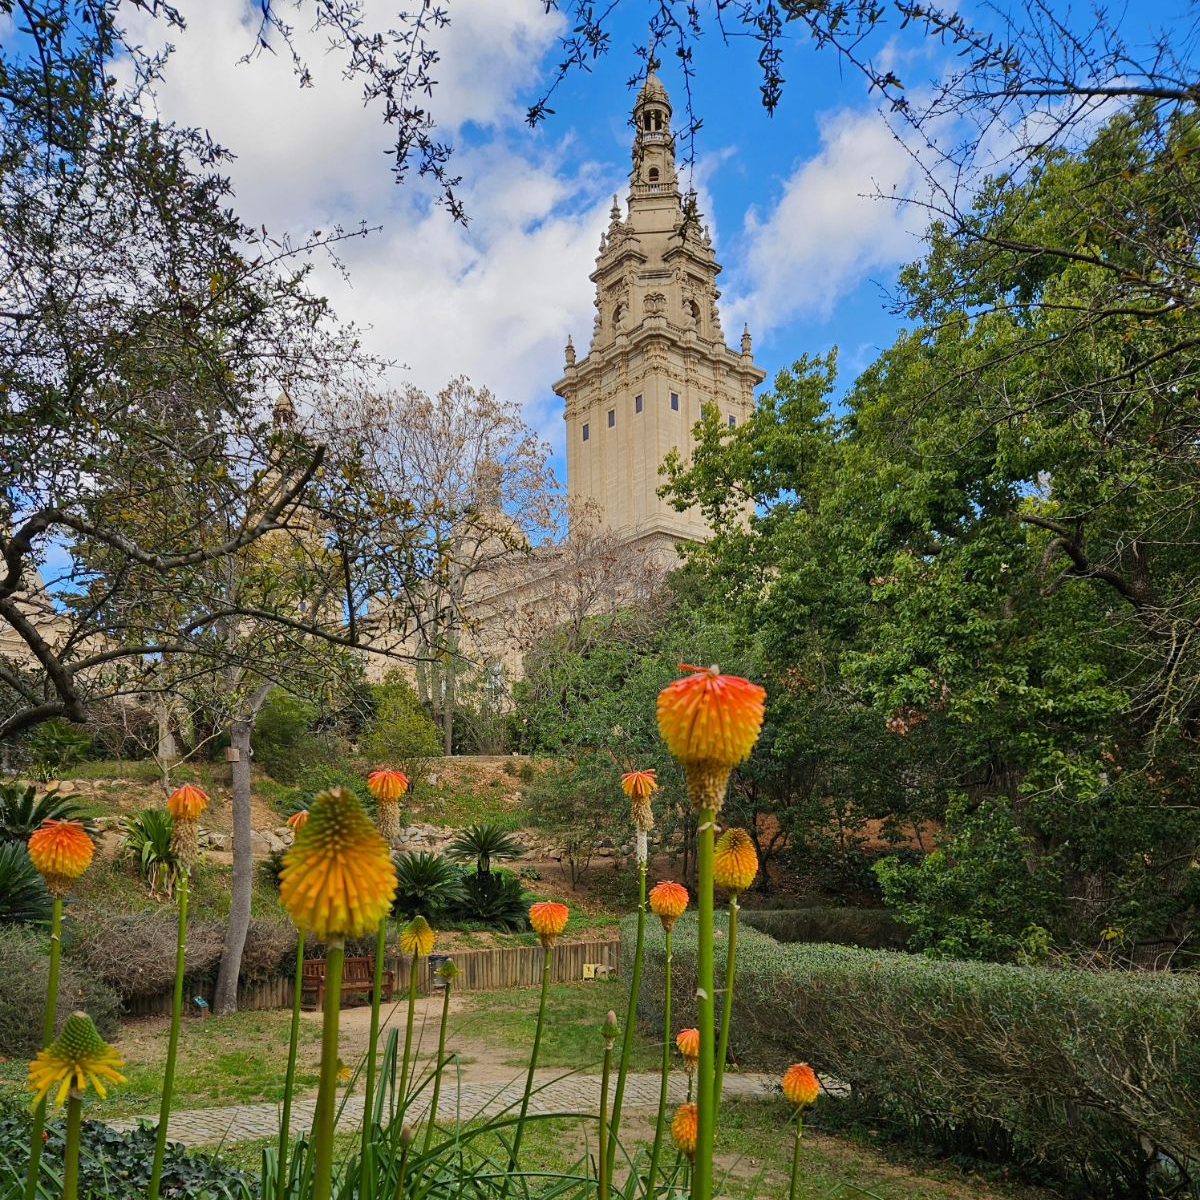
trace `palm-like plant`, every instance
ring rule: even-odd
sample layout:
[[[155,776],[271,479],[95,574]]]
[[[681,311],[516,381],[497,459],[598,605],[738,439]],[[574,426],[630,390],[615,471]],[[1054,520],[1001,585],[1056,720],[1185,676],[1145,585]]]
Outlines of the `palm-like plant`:
[[[476,861],[476,875],[482,876],[489,874],[492,860],[505,861],[520,857],[525,852],[522,844],[499,824],[492,822],[476,823],[459,834],[450,845],[447,852],[451,858],[463,862]]]
[[[14,841],[0,843],[0,924],[44,924],[50,920],[52,901],[45,884],[31,860],[24,844]]]
[[[47,819],[64,820],[79,820],[83,810],[71,800],[61,796],[54,790],[48,790],[39,799],[36,786],[9,781],[0,784],[0,842],[25,842],[33,831]]]
[[[394,854],[397,876],[397,889],[392,911],[396,916],[412,918],[419,915],[430,919],[436,914],[464,898],[462,870],[443,856],[422,852]]]
[[[125,818],[123,824],[126,840],[126,852],[138,865],[141,872],[150,884],[152,894],[173,895],[178,871],[178,864],[172,845],[174,823],[170,813],[165,809],[154,808],[141,811]]]
[[[500,872],[493,874],[468,874],[463,881],[463,898],[454,905],[454,915],[467,920],[480,922],[492,928],[515,932],[528,928],[527,901],[520,880],[509,872]]]

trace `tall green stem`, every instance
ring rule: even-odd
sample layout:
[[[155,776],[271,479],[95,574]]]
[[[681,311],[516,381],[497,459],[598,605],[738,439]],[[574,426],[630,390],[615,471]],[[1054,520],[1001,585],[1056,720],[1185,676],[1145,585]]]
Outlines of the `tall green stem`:
[[[714,897],[713,875],[715,807],[701,809],[698,828],[698,905],[697,1006],[700,1041],[697,1088],[698,1130],[691,1200],[713,1200],[713,1158],[715,1134],[715,1052],[715,1034],[713,913]]]
[[[181,876],[178,897],[179,904],[174,988],[170,1029],[152,1171],[148,1195],[150,1200],[159,1200],[168,1130],[181,1020],[186,951],[186,935],[189,875],[185,870]]]
[[[803,1126],[803,1110],[797,1112],[796,1127],[789,1193],[789,1200],[798,1200],[799,1193],[798,1188],[801,1145]]]
[[[662,1062],[660,1077],[660,1092],[654,1139],[651,1155],[645,1193],[647,1200],[651,1200],[655,1193],[657,1170],[664,1137],[665,1121],[669,1084],[672,1011],[671,1013],[673,951],[672,946],[672,931],[666,930],[665,968],[664,1035]]]
[[[719,1042],[716,1053],[714,1093],[715,1110],[718,1115],[723,1096],[723,1079],[726,1063],[731,1024],[736,963],[736,943],[739,908],[737,893],[730,897],[729,909],[728,938],[724,995]]]
[[[297,1057],[303,982],[305,936],[302,930],[298,936],[294,982],[294,993],[289,1038],[289,1050],[286,1072],[278,1152],[278,1180],[276,1196],[283,1198],[287,1177],[287,1165],[289,1149],[291,1109]]]
[[[614,1167],[626,1080],[633,1042],[644,957],[644,933],[647,905],[647,863],[643,860],[639,865],[639,899],[635,951],[631,980],[629,1001],[623,1035],[620,1061],[613,1102],[607,1165],[610,1180]]]
[[[607,1112],[613,1042],[606,1035],[602,1070],[599,1115],[598,1158],[598,1200],[609,1200],[611,1177],[608,1152],[610,1132],[608,1127]]]
[[[46,1002],[43,1021],[42,1049],[48,1047],[54,1039],[56,1023],[61,951],[61,933],[63,902],[61,897],[54,897],[53,902],[50,941],[50,958]],[[46,1103],[45,1098],[37,1104],[32,1120],[30,1159],[25,1191],[25,1200],[35,1200],[40,1171]]]
[[[417,990],[417,974],[418,956],[414,953],[411,960],[406,1029],[399,1093],[399,1115],[402,1120],[407,1107],[407,1093],[414,1028],[415,1001]]]
[[[372,1122],[374,1103],[378,1034],[386,948],[387,919],[386,915],[380,922],[377,933],[369,1037],[367,1052],[365,1090],[360,1161],[360,1194],[367,1195],[367,1174],[369,1163],[367,1149]]]
[[[315,1167],[312,1200],[330,1200],[332,1187],[333,1146],[338,1079],[338,1046],[341,992],[344,962],[344,941],[339,938],[327,943],[322,1045],[318,1094],[314,1118]]]
[[[503,1195],[507,1195],[509,1178],[518,1165],[520,1148],[533,1085],[548,996],[553,954],[553,946],[545,946],[544,952],[543,976],[538,1014],[526,1082],[508,1166],[508,1176],[505,1181]]]
[[[63,1185],[63,1200],[77,1200],[78,1194],[79,1165],[82,1113],[82,1095],[72,1088],[67,1103],[67,1125]]]
[[[427,1119],[427,1126],[422,1151],[427,1154],[430,1148],[437,1118],[443,1072],[445,1063],[445,1048],[451,992],[451,980],[447,977],[444,981],[444,995],[432,1097]]]
[[[401,1139],[401,1150],[396,1189],[394,1195],[394,1200],[403,1200],[408,1160],[412,1139],[406,1136],[407,1130],[402,1128]]]

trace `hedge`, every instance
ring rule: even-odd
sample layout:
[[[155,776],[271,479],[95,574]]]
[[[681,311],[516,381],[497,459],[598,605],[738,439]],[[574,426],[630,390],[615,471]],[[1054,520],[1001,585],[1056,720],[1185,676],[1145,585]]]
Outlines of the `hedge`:
[[[849,1086],[851,1095],[866,1111],[947,1146],[985,1155],[1042,1175],[1073,1182],[1088,1196],[1200,1195],[1200,1135],[1200,980],[1191,975],[1089,972],[929,959],[911,954],[826,945],[783,944],[743,924],[740,934],[731,1052],[736,1062],[774,1070],[799,1059]],[[675,1012],[679,1027],[695,1022],[695,919],[691,913],[675,928]],[[638,1016],[650,1032],[660,1028],[664,941],[654,921],[647,924],[647,956]],[[726,923],[717,918],[718,988],[722,988]],[[624,962],[632,955],[632,918],[622,925]]]
[[[783,943],[803,942],[822,943],[878,949],[901,949],[907,944],[907,934],[903,925],[889,912],[883,909],[841,906],[824,906],[793,909],[742,909],[741,922]]]

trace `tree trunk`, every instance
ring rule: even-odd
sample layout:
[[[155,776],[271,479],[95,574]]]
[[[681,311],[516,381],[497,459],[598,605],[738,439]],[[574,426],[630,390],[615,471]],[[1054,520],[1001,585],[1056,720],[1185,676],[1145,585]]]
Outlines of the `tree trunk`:
[[[251,840],[251,756],[250,739],[256,715],[256,711],[247,719],[234,719],[230,727],[231,747],[238,752],[236,760],[231,763],[233,830],[233,873],[230,911],[214,998],[213,1010],[216,1015],[237,1012],[237,993],[241,962],[250,919],[254,867]]]
[[[454,691],[455,672],[453,648],[448,648],[444,660],[443,723],[444,754],[448,757],[453,756],[453,742],[454,708],[455,704]]]

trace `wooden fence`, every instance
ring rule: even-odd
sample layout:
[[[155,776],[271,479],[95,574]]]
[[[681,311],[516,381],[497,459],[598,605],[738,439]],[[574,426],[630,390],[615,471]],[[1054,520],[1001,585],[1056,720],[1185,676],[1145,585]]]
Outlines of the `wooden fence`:
[[[491,990],[540,985],[542,972],[542,950],[537,945],[470,950],[457,949],[445,952],[461,970],[454,986],[457,991]],[[585,964],[597,964],[615,976],[619,966],[619,941],[615,940],[560,943],[554,951],[552,978],[556,983],[583,980]],[[239,1011],[252,1011],[290,1007],[293,1000],[293,981],[290,975],[241,986],[238,995]],[[171,1008],[171,993],[155,995],[126,1001],[126,1013],[132,1016],[168,1015]],[[210,979],[197,982],[185,981],[185,1008],[194,1013],[198,1010],[192,999],[199,996],[211,1006],[215,984]],[[400,995],[409,987],[410,960],[391,958],[388,963],[396,973]],[[418,962],[418,990],[424,994],[431,990],[430,960],[424,959]]]

